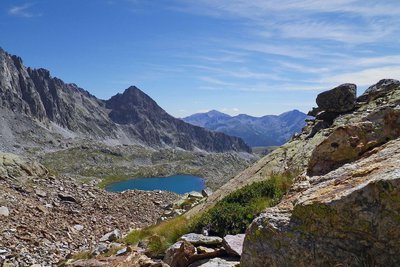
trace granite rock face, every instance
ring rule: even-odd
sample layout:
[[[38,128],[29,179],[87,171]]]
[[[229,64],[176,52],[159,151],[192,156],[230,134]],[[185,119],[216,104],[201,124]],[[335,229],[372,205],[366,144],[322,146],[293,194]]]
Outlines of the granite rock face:
[[[252,222],[246,233],[241,262],[243,266],[394,266],[400,265],[400,228],[399,224],[400,204],[398,197],[400,189],[400,83],[394,80],[382,80],[365,92],[354,106],[354,111],[338,115],[329,126],[317,130],[311,138],[306,135],[319,123],[311,121],[300,136],[275,151],[275,155],[269,155],[256,164],[257,168],[256,172],[251,174],[247,173],[247,180],[256,180],[264,173],[266,179],[269,171],[278,171],[276,164],[287,166],[286,171],[294,170],[294,183],[288,193],[277,206],[268,209]],[[299,156],[303,156],[303,161],[299,161]]]
[[[25,160],[15,155],[6,153],[0,153],[0,179],[15,178],[15,177],[38,176],[43,176],[48,174],[48,170],[45,167],[38,163]]]
[[[373,155],[339,168],[324,176],[307,177],[303,183],[303,189],[298,191],[294,188],[284,200],[276,207],[269,209],[254,221],[247,232],[242,259],[243,266],[334,266],[339,264],[347,266],[396,266],[400,264],[400,228],[399,224],[400,204],[398,197],[400,193],[400,140],[396,140],[376,149]]]
[[[83,89],[74,84],[68,84],[57,78],[53,78],[48,70],[26,68],[19,57],[10,55],[0,48],[0,105],[3,130],[10,128],[6,134],[17,135],[20,144],[34,140],[35,144],[54,142],[48,135],[56,139],[62,137],[102,140],[109,143],[118,144],[139,144],[155,148],[166,147],[178,147],[187,150],[194,150],[198,149],[212,152],[239,151],[249,152],[250,148],[239,138],[206,130],[186,123],[169,115],[148,96],[136,87],[129,87],[123,94],[119,94],[106,101],[98,99]],[[12,116],[17,116],[16,120],[24,123],[24,127],[30,130],[29,136],[24,136],[25,129],[13,125],[14,120]],[[7,147],[7,142],[16,140],[10,137],[5,143],[0,145]]]

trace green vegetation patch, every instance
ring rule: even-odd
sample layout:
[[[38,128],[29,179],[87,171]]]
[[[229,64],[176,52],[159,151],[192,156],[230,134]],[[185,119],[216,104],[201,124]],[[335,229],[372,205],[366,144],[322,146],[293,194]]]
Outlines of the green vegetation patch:
[[[283,195],[289,188],[292,180],[290,176],[274,176],[267,180],[253,183],[238,190],[225,197],[212,208],[193,220],[191,227],[194,232],[199,232],[203,229],[207,229],[211,233],[222,237],[228,234],[233,234],[244,233],[246,229],[253,220],[257,216],[266,208],[277,204]]]
[[[128,244],[137,244],[140,242],[147,244],[148,255],[152,257],[158,257],[162,255],[169,246],[175,243],[180,236],[192,232],[200,232],[204,229],[208,229],[210,234],[217,235],[222,237],[228,234],[233,234],[244,233],[246,229],[256,216],[257,216],[266,208],[275,205],[281,198],[291,185],[292,180],[291,176],[275,176],[265,181],[254,183],[232,193],[221,200],[215,206],[199,216],[189,219],[183,216],[177,217],[143,229],[133,231],[123,240]]]
[[[132,231],[125,239],[124,242],[130,245],[137,244],[141,241],[147,244],[147,252],[150,257],[157,257],[163,254],[167,248],[176,242],[179,237],[189,232],[190,232],[190,225],[188,221],[185,217],[181,216],[167,221],[162,222],[156,225],[148,227],[144,229]]]

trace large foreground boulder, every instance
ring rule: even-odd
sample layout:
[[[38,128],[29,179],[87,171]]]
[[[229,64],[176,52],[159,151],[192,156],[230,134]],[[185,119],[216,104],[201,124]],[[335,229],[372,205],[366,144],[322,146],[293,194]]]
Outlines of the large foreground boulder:
[[[252,223],[246,234],[241,262],[241,266],[361,266],[400,266],[400,140],[398,139],[375,148],[362,158],[350,164],[345,165],[322,176],[309,177],[305,175],[299,177],[289,193],[278,206],[268,209]]]

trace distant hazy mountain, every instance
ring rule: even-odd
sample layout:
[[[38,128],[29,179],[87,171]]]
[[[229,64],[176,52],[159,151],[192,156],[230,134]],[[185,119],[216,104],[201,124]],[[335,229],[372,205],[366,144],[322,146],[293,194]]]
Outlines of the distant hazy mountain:
[[[258,146],[268,146],[281,145],[288,141],[294,133],[299,132],[305,125],[305,121],[307,115],[297,110],[294,110],[277,115],[268,115],[261,117],[253,117],[248,115],[242,114],[235,116],[230,116],[215,110],[213,110],[206,113],[199,113],[183,118],[185,122],[212,130],[225,133],[229,135],[240,137],[249,145],[253,147]]]

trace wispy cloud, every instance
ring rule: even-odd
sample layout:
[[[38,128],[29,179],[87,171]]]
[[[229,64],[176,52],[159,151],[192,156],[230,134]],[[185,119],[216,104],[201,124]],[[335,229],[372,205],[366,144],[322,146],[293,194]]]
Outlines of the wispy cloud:
[[[399,78],[400,41],[397,37],[400,33],[400,5],[394,0],[381,1],[345,0],[330,1],[310,0],[281,0],[278,5],[274,0],[200,0],[193,2],[178,0],[180,12],[187,12],[202,16],[210,16],[234,21],[237,27],[235,36],[221,36],[220,40],[213,40],[219,47],[244,53],[237,62],[226,60],[226,57],[204,57],[201,64],[194,64],[189,67],[200,69],[204,74],[201,81],[205,83],[199,87],[203,90],[230,90],[252,92],[291,91],[322,91],[344,82],[354,82],[361,86],[370,85],[383,78]],[[218,66],[211,63],[220,62]],[[239,34],[244,38],[236,38]],[[228,63],[238,63],[233,65]]]
[[[368,43],[376,41],[385,37],[392,39],[396,38],[394,34],[399,32],[399,22],[400,6],[397,1],[390,0],[377,2],[358,0],[341,0],[331,1],[309,0],[300,1],[290,0],[281,0],[278,5],[275,0],[222,0],[218,1],[210,0],[198,0],[195,4],[185,5],[186,1],[180,0],[182,2],[181,11],[192,12],[199,14],[227,18],[241,18],[251,22],[249,28],[257,27],[262,35],[273,37],[308,39],[328,40],[351,44]]]
[[[323,78],[323,82],[334,84],[339,84],[349,82],[354,83],[360,86],[368,86],[373,84],[384,78],[389,78],[400,79],[400,65],[395,66],[374,68],[369,68],[358,71],[345,73],[327,77]]]
[[[39,13],[35,13],[31,11],[31,7],[34,5],[31,3],[27,3],[25,4],[11,7],[8,11],[8,14],[12,16],[27,18],[31,18],[37,16],[41,16],[41,14]]]

